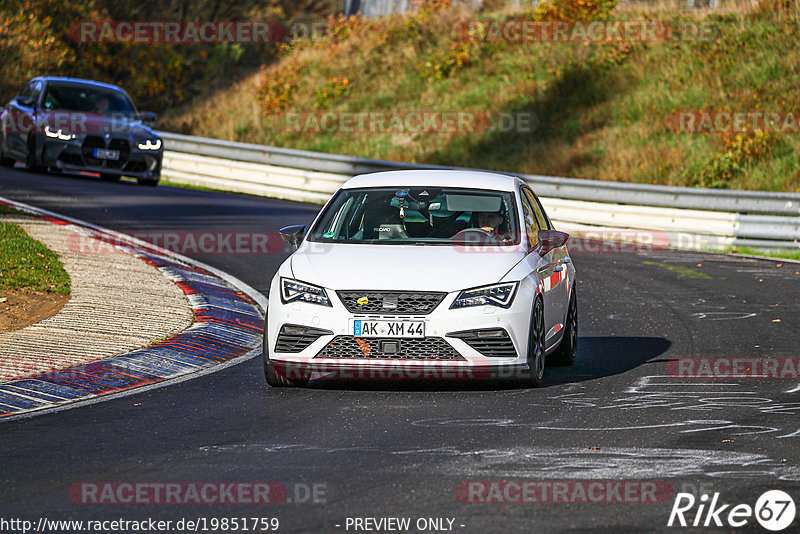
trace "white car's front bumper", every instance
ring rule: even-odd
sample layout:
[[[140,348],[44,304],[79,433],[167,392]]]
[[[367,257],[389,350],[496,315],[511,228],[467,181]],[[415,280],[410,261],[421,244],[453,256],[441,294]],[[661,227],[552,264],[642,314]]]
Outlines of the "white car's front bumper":
[[[529,326],[536,287],[525,280],[521,282],[511,306],[507,309],[491,306],[449,309],[459,292],[449,292],[431,313],[423,315],[367,315],[348,311],[335,290],[325,288],[332,305],[328,307],[304,302],[283,303],[280,297],[280,277],[276,276],[271,286],[265,340],[265,359],[301,374],[307,370],[324,373],[335,372],[344,378],[397,378],[479,378],[490,374],[500,376],[498,368],[513,372],[526,370]],[[352,329],[352,319],[385,320],[386,316],[396,320],[412,320],[425,322],[425,338],[410,355],[385,355],[379,349],[381,341],[394,338],[361,338],[357,344]],[[326,330],[303,350],[285,351],[287,344],[278,342],[281,330],[286,324],[313,329],[310,338]],[[502,339],[482,337],[476,342],[474,331],[500,330],[509,337]],[[347,343],[349,351],[326,349]],[[426,346],[438,348],[426,354]],[[400,344],[415,343],[401,338]],[[339,357],[355,353],[357,357]],[[499,343],[503,350],[494,350]],[[325,357],[334,353],[338,357]],[[509,342],[514,349],[509,351]]]

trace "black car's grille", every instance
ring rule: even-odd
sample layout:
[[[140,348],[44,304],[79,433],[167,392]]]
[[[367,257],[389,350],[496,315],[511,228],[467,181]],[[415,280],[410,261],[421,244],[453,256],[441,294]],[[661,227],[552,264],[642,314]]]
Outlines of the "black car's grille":
[[[298,353],[305,349],[323,335],[330,335],[334,333],[328,330],[296,325],[283,325],[277,337],[275,348],[275,352],[290,353]]]
[[[501,328],[491,329],[475,330],[451,333],[447,334],[448,337],[453,337],[461,339],[471,347],[486,357],[504,357],[515,358],[517,354],[512,341],[507,331]]]
[[[399,314],[414,314],[423,315],[432,312],[436,307],[446,296],[446,292],[386,291],[337,291],[337,294],[349,312],[364,314],[384,314],[388,315]],[[367,299],[363,304],[358,304],[359,299]]]
[[[108,147],[111,150],[115,150],[119,151],[119,160],[107,160],[105,165],[109,168],[120,169],[124,166],[128,159],[130,154],[130,145],[128,141],[124,139],[114,138],[110,140]]]
[[[111,139],[107,146],[103,137],[97,136],[87,136],[82,145],[82,154],[86,165],[93,167],[105,167],[111,169],[122,169],[126,164],[130,155],[130,144],[126,139],[116,138]],[[94,157],[94,150],[99,148],[104,149],[115,150],[119,152],[119,158],[116,160],[105,160]]]
[[[101,148],[105,148],[105,143],[102,137],[96,136],[87,136],[84,140],[82,147],[82,154],[87,165],[95,167],[101,166],[103,160],[99,159],[93,157],[94,149]]]
[[[317,354],[317,358],[387,359],[395,359],[406,360],[410,359],[433,360],[465,360],[453,347],[442,338],[437,337],[415,338],[359,338],[341,335],[336,337],[330,342]]]

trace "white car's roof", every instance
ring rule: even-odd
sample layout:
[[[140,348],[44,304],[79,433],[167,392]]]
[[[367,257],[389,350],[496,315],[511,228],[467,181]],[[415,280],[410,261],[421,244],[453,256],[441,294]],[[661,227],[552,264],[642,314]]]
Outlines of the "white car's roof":
[[[379,172],[355,176],[343,184],[342,188],[347,189],[375,187],[452,187],[482,189],[500,191],[514,191],[521,180],[515,177],[496,173],[473,171],[449,170],[400,170]]]

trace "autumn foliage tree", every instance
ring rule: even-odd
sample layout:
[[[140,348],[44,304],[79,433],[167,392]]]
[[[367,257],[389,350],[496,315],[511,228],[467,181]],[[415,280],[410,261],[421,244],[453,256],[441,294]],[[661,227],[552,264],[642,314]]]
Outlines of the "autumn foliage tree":
[[[275,21],[288,25],[295,19],[323,18],[331,13],[333,0],[238,0],[234,2],[218,0],[82,0],[66,2],[62,0],[0,0],[0,104],[7,102],[30,77],[37,75],[61,75],[93,79],[120,85],[132,95],[140,108],[160,112],[194,96],[222,86],[272,60],[277,50],[276,43],[112,43],[82,42],[76,38],[75,26],[82,21]]]

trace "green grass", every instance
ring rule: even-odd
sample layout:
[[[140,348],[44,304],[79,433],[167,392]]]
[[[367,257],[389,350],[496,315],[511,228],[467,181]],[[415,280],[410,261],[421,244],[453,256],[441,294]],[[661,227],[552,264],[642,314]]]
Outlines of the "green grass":
[[[642,263],[646,265],[657,266],[661,267],[677,274],[679,278],[704,279],[711,279],[712,277],[698,270],[678,265],[672,265],[661,262],[643,261]]]
[[[746,255],[767,257],[800,261],[800,249],[782,249],[765,251],[744,246],[732,246],[725,249],[723,252],[734,254],[741,254]]]
[[[55,253],[48,249],[41,243],[27,235],[19,225],[0,221],[0,288],[11,290],[22,290],[39,291],[60,294],[70,294],[70,278]]]
[[[673,124],[675,112],[707,110],[800,113],[796,95],[800,77],[800,9],[795,5],[787,9],[765,9],[723,3],[723,10],[680,10],[673,4],[646,3],[616,7],[611,18],[664,21],[677,28],[690,24],[708,28],[709,40],[679,39],[666,42],[598,43],[530,43],[484,42],[469,48],[466,63],[440,77],[423,78],[419,66],[427,62],[444,68],[452,46],[457,45],[455,23],[459,20],[531,17],[530,11],[491,11],[472,14],[454,7],[417,24],[413,15],[344,24],[347,36],[295,42],[268,71],[181,109],[168,112],[162,123],[163,128],[201,136],[381,159],[493,169],[505,171],[641,183],[800,192],[800,134],[772,133],[752,139],[756,132],[745,133],[745,140],[721,133],[677,133]],[[538,124],[532,132],[488,130],[481,131],[415,134],[406,132],[374,133],[329,132],[305,134],[287,131],[279,113],[266,116],[256,95],[265,80],[290,67],[300,67],[302,74],[289,99],[287,111],[420,111],[445,110],[534,113]],[[348,78],[348,91],[320,104],[318,93],[335,79]]]
[[[3,205],[0,205],[0,214],[9,214],[18,215],[24,213],[14,208]]]

